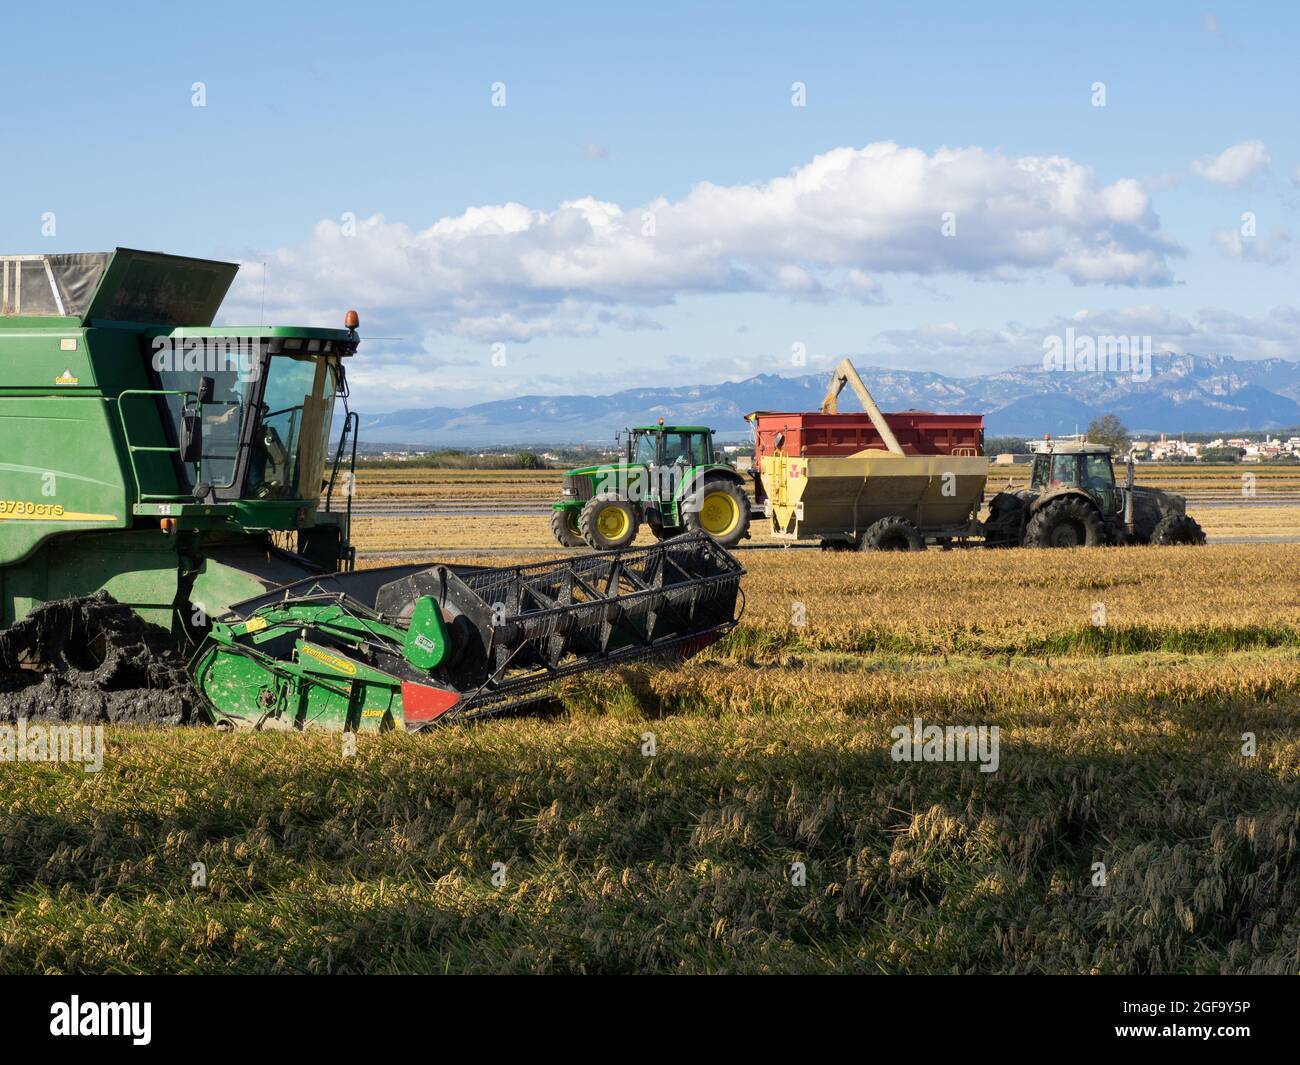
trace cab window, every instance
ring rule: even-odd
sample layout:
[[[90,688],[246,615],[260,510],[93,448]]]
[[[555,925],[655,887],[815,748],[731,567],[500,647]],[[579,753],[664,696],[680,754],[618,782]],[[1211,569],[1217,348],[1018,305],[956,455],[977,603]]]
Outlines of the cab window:
[[[708,441],[704,433],[673,433],[664,433],[664,465],[671,465],[680,460],[689,465],[705,465],[708,461]]]
[[[1050,466],[1051,457],[1047,455],[1038,455],[1034,461],[1031,479],[1031,487],[1036,488],[1044,487],[1047,483]]]
[[[1085,472],[1086,482],[1089,487],[1104,489],[1112,488],[1114,484],[1113,472],[1109,455],[1102,454],[1086,455],[1085,466]]]
[[[658,460],[657,455],[658,434],[651,432],[636,434],[636,444],[633,462],[648,465],[656,465]]]
[[[1052,458],[1051,481],[1074,485],[1077,481],[1077,455],[1054,455]]]

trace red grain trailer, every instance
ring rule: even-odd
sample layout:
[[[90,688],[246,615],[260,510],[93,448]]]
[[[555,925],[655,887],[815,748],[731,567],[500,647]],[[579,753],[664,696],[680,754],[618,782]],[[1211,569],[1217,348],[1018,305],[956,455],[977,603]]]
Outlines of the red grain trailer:
[[[758,474],[763,456],[779,448],[786,454],[804,457],[846,456],[870,448],[886,449],[886,445],[866,413],[777,412],[758,411],[747,415],[755,433],[755,455],[754,464],[756,500],[761,503],[766,498]],[[983,454],[983,414],[952,414],[910,410],[883,415],[906,455],[939,455],[978,456]]]

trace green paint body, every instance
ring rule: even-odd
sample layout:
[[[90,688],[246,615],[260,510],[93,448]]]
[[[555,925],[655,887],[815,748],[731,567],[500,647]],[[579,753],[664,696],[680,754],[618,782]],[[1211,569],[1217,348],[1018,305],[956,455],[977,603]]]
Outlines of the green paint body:
[[[406,728],[403,700],[403,683],[429,683],[428,675],[441,664],[448,648],[448,632],[434,600],[424,597],[417,601],[407,626],[396,626],[365,610],[332,601],[292,602],[263,608],[240,622],[214,624],[208,638],[191,663],[191,675],[210,706],[221,708],[214,718],[241,727],[371,731]]]
[[[213,327],[210,323],[237,269],[236,265],[120,249],[109,256],[92,294],[63,313],[18,314],[14,272],[43,281],[45,267],[38,257],[3,262],[4,302],[0,320],[0,625],[13,624],[42,602],[104,590],[151,621],[178,633],[195,628],[194,617],[218,617],[234,602],[265,590],[266,584],[210,556],[217,549],[265,544],[272,533],[297,533],[296,550],[334,562],[347,553],[336,515],[318,513],[319,494],[305,489],[299,498],[196,498],[179,453],[177,428],[153,361],[160,344],[237,338],[255,342],[273,359],[292,350],[295,361],[351,355],[357,336],[348,330],[288,327]],[[180,325],[173,318],[182,312],[196,316]]]

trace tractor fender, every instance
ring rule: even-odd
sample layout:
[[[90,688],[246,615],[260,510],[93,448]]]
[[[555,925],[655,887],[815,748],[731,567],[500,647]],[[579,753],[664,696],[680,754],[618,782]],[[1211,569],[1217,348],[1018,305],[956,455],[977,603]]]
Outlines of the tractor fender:
[[[705,484],[716,480],[726,481],[739,486],[742,490],[746,487],[744,477],[729,467],[709,467],[698,473],[693,477],[683,482],[679,499],[684,500],[690,497],[693,492],[702,491]]]
[[[697,506],[702,501],[704,489],[707,484],[717,481],[729,482],[739,487],[744,493],[747,489],[745,479],[730,467],[706,467],[689,478],[684,479],[675,497],[678,504],[681,520],[685,522],[686,509],[689,501],[695,498]]]
[[[1065,487],[1040,494],[1029,501],[1028,514],[1035,514],[1045,506],[1062,498],[1073,497],[1083,500],[1101,515],[1100,509],[1094,499],[1088,493],[1073,487]]]

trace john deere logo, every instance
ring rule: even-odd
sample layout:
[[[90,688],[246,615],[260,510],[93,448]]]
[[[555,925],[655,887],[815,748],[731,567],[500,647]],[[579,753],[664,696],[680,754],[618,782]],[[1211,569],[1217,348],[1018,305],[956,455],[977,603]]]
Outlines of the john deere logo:
[[[341,657],[305,644],[301,649],[301,653],[305,654],[327,665],[337,671],[349,675],[356,675],[356,665]]]
[[[55,385],[78,385],[79,379],[71,373],[70,369],[65,369],[60,375],[55,378]]]

